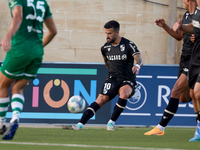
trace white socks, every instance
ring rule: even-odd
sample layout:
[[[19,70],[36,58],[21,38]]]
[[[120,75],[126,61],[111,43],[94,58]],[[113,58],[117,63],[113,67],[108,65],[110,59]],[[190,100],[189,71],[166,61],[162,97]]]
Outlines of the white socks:
[[[0,130],[2,128],[5,123],[6,119],[6,114],[8,109],[9,101],[10,103],[10,98],[8,97],[4,98],[0,98]]]
[[[166,130],[164,129],[166,128],[162,126],[159,124],[155,127],[157,127],[162,131]]]
[[[18,123],[19,121],[19,120],[24,104],[24,96],[20,94],[14,94],[12,97],[11,103],[12,111],[13,111],[12,116],[12,120],[11,118],[10,123],[14,122],[17,118]]]

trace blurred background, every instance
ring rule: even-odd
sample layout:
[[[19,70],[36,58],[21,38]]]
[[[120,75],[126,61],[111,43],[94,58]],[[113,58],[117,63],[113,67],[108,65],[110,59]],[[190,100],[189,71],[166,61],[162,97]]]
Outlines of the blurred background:
[[[44,62],[93,62],[102,63],[103,59],[101,55],[100,48],[106,41],[103,27],[106,22],[113,19],[118,21],[121,26],[120,35],[133,41],[137,46],[140,51],[145,64],[178,64],[180,58],[182,43],[182,41],[177,41],[168,36],[168,34],[161,28],[155,25],[154,21],[159,18],[164,18],[171,28],[178,19],[182,17],[185,11],[183,0],[47,0],[53,14],[58,31],[58,33],[54,40],[45,48]],[[10,11],[8,5],[8,0],[0,0],[0,39],[2,41],[9,27],[11,19]],[[0,50],[0,61],[4,60],[6,53]],[[44,33],[46,28],[44,26]]]

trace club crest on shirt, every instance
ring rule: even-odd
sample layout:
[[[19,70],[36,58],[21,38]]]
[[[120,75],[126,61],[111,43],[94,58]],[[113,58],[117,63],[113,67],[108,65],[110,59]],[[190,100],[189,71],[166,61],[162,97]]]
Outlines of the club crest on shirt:
[[[122,55],[122,60],[126,60],[127,59],[127,55],[125,54]]]
[[[125,49],[125,45],[123,44],[124,45],[120,45],[120,50],[123,52]]]
[[[111,45],[104,46],[105,50],[107,47],[108,53],[111,49]]]

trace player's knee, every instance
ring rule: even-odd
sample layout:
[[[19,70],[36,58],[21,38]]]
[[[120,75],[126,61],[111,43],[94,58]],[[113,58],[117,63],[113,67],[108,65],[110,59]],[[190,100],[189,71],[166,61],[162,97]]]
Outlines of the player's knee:
[[[178,100],[182,103],[188,102],[184,99],[179,98],[181,99]]]
[[[200,100],[200,92],[196,92],[195,95],[195,99]]]
[[[131,90],[129,91],[120,91],[119,96],[121,99],[127,99],[131,96],[132,92]]]
[[[174,88],[173,88],[171,93],[171,97],[178,98],[179,98],[180,94],[181,96],[180,88],[178,86],[174,86]]]
[[[11,91],[12,89],[12,94],[17,94],[15,93],[23,94],[23,89],[22,89],[17,86],[13,85]]]
[[[95,102],[101,107],[105,104],[110,100],[108,95],[99,95],[96,100]]]
[[[192,100],[191,99],[190,97],[182,97],[178,100],[182,103],[186,103]]]
[[[129,94],[123,93],[122,95],[121,93],[119,97],[122,99],[126,99],[124,100],[128,99],[131,94]]]

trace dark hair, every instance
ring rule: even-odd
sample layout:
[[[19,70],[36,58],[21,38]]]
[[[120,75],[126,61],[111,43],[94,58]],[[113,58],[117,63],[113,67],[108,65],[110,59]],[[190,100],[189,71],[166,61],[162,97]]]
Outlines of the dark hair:
[[[105,30],[106,29],[108,29],[113,28],[115,32],[116,31],[119,31],[120,29],[120,25],[117,21],[113,20],[112,20],[108,22],[104,25]]]

